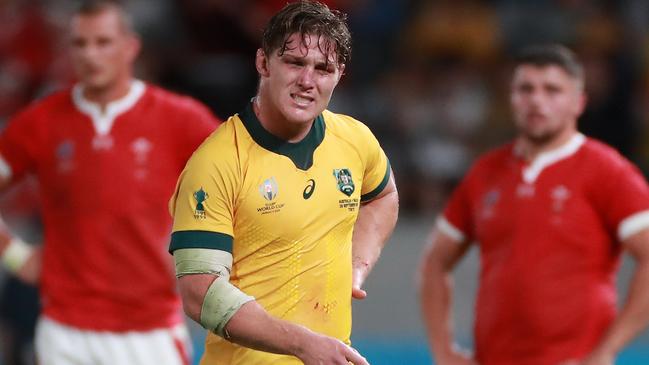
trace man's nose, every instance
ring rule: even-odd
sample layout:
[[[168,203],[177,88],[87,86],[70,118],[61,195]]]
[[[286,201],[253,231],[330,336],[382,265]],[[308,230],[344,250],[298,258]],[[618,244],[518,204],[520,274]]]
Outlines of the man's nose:
[[[314,84],[314,78],[315,74],[314,73],[315,71],[313,67],[307,66],[309,67],[304,67],[301,71],[298,78],[298,84],[303,87],[305,88],[309,88],[313,86]]]
[[[79,53],[85,58],[93,58],[97,57],[98,53],[98,48],[92,44],[88,44],[81,48],[81,49]]]
[[[545,96],[541,91],[536,90],[531,93],[530,96],[529,101],[530,99],[530,104],[534,106],[535,107],[540,107],[543,103]]]

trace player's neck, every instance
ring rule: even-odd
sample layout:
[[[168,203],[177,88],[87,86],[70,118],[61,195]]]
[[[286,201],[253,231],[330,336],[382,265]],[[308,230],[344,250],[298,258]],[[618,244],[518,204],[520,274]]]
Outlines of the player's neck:
[[[83,96],[87,101],[98,104],[102,112],[105,112],[109,103],[121,99],[127,95],[131,88],[132,80],[131,78],[125,79],[117,81],[115,84],[102,88],[94,88],[84,85],[83,86]]]
[[[520,135],[517,140],[515,146],[517,154],[527,161],[533,161],[540,155],[560,148],[570,142],[574,136],[579,132],[573,128],[568,128],[547,141],[536,141],[523,135]]]
[[[303,140],[308,134],[313,124],[313,120],[309,123],[292,123],[286,120],[279,110],[268,106],[271,103],[262,101],[260,97],[256,96],[253,100],[253,110],[256,116],[263,128],[273,135],[285,141],[292,143],[297,143]]]

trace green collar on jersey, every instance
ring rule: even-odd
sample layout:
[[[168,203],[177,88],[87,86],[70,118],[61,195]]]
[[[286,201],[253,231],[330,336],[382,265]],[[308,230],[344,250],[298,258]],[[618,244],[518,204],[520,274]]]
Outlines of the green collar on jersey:
[[[250,102],[243,111],[238,114],[248,132],[256,143],[262,147],[272,152],[288,157],[300,170],[308,170],[313,164],[313,155],[316,149],[324,139],[325,127],[325,123],[322,114],[317,116],[307,136],[302,140],[296,143],[291,143],[274,136],[263,127],[253,111],[252,102]]]

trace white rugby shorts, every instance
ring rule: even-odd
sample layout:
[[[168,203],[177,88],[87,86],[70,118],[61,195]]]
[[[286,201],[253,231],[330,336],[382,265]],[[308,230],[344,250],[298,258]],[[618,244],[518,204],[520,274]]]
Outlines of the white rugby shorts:
[[[171,328],[164,328],[141,332],[112,332],[83,330],[65,325],[47,317],[41,316],[38,321],[36,332],[35,345],[38,365],[113,365],[117,364],[132,365],[189,365],[192,354],[190,337],[186,326],[182,324]]]

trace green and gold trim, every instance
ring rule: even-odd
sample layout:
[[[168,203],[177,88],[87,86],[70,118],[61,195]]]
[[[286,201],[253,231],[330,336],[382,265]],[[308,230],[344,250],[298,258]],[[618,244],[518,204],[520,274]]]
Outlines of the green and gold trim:
[[[388,160],[387,162],[386,171],[384,176],[382,180],[378,186],[373,190],[365,194],[361,194],[361,202],[365,202],[369,201],[373,199],[381,193],[387,185],[388,182],[390,178],[391,170],[390,162]]]
[[[169,251],[171,253],[176,250],[190,248],[201,248],[221,250],[232,253],[233,241],[233,237],[229,235],[217,232],[193,230],[189,230],[187,231],[181,231],[173,232],[171,236],[171,241]]]

